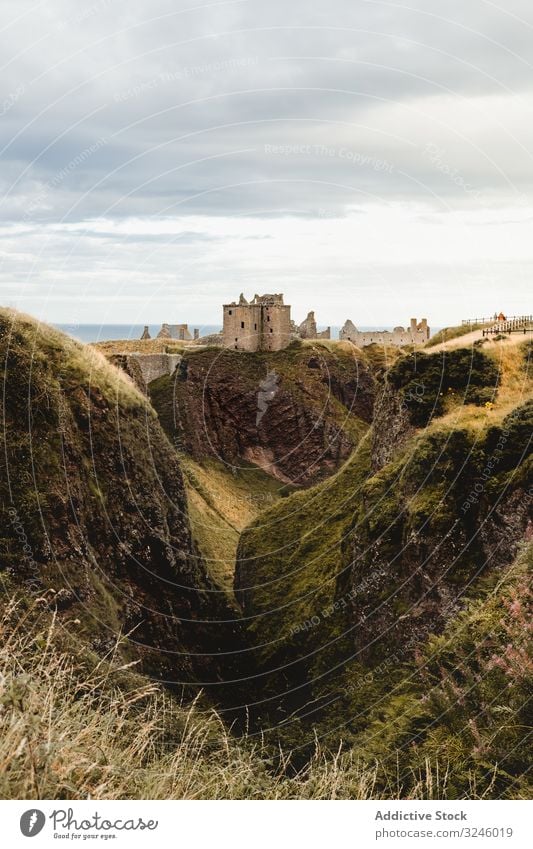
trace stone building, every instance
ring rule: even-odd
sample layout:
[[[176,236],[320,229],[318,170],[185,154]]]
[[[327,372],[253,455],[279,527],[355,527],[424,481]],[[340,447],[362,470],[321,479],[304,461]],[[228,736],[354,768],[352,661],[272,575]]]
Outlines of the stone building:
[[[363,347],[374,343],[393,346],[422,345],[430,339],[430,330],[427,323],[427,319],[423,318],[418,324],[416,318],[412,318],[408,329],[401,326],[396,327],[391,331],[359,331],[350,319],[346,322],[340,332],[340,339],[349,341],[359,347]]]
[[[250,303],[241,295],[238,303],[234,302],[223,306],[223,343],[225,347],[236,350],[252,352],[257,351],[276,351],[285,348],[291,341],[293,337],[291,327],[290,306],[284,304],[283,294],[267,294],[260,296],[256,294]]]

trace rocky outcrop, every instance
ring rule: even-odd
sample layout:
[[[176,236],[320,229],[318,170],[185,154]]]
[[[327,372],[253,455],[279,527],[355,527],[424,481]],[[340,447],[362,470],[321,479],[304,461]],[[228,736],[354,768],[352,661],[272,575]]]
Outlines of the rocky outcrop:
[[[461,607],[472,586],[483,576],[495,570],[500,572],[516,558],[520,544],[532,535],[533,499],[527,484],[527,462],[533,417],[533,404],[518,408],[482,438],[465,430],[427,432],[416,437],[409,451],[367,481],[361,489],[361,505],[345,544],[345,568],[338,584],[337,595],[350,598],[350,620],[358,626],[353,630],[355,647],[367,663],[387,655],[397,645],[410,645],[410,653],[430,633],[437,633]]]
[[[388,464],[409,440],[416,431],[410,420],[408,408],[403,398],[387,381],[383,385],[377,395],[374,407],[374,418],[372,432],[372,469],[376,472]]]
[[[364,363],[346,354],[336,355],[324,350],[297,347],[273,354],[243,354],[230,351],[187,353],[174,378],[163,379],[150,386],[152,400],[170,437],[197,460],[214,457],[233,467],[247,461],[257,464],[273,476],[297,486],[308,485],[332,473],[350,454],[360,435],[362,423],[371,421],[374,387],[372,375]]]

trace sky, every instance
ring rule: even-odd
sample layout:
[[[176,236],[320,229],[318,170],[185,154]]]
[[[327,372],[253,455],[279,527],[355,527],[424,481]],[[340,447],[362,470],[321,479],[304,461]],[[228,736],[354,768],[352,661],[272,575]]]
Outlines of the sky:
[[[533,312],[530,297],[533,262],[533,9],[530,0],[409,0],[405,3],[376,0],[226,0],[204,3],[193,0],[75,0],[2,0],[0,15],[0,302],[52,322],[221,324],[221,305],[244,295],[282,291],[298,322],[313,308],[320,324],[399,325],[424,316],[436,327],[502,311],[510,315]]]

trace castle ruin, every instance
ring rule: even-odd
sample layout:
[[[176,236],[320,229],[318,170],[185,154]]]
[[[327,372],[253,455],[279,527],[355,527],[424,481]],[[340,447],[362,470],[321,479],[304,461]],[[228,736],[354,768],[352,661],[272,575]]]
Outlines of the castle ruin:
[[[339,339],[351,342],[360,348],[374,343],[399,347],[409,345],[423,345],[430,339],[430,329],[424,317],[418,324],[416,318],[411,318],[409,328],[398,326],[391,331],[359,331],[349,319],[341,329]]]
[[[318,331],[317,324],[314,311],[310,311],[305,320],[301,323],[297,329],[297,333],[301,339],[324,339],[328,340],[331,339],[331,331],[330,327],[323,331]]]
[[[163,323],[161,329],[156,338],[161,338],[172,339],[182,341],[192,341],[193,337],[190,332],[187,324],[173,324]]]
[[[290,305],[284,305],[283,294],[267,294],[260,296],[256,294],[250,303],[241,295],[238,303],[234,302],[223,306],[223,346],[231,349],[250,352],[261,351],[277,351],[286,347],[293,340],[293,334],[291,328]]]
[[[193,329],[194,337],[191,333],[187,324],[173,324],[163,323],[159,332],[158,333],[156,338],[161,339],[184,341],[197,341],[199,338],[199,329]],[[142,342],[152,339],[149,329],[149,326],[145,324],[143,332],[140,338]]]

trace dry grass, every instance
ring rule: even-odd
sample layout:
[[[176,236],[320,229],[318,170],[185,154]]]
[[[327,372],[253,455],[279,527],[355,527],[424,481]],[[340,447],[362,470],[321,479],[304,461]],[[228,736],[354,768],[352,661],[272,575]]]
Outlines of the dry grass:
[[[315,756],[298,774],[286,777],[290,756],[278,755],[276,768],[263,743],[233,738],[214,711],[200,709],[199,703],[184,707],[160,687],[133,672],[130,665],[121,664],[117,650],[104,659],[89,661],[88,657],[65,642],[65,635],[52,615],[39,613],[41,599],[28,608],[13,601],[7,605],[0,626],[0,797],[6,799],[90,798],[95,799],[337,799],[400,798],[397,786],[378,785],[379,767],[363,765],[354,753],[327,755],[317,746]],[[428,763],[425,774],[417,777],[408,798],[445,798],[446,783]]]
[[[56,645],[60,629],[53,619],[43,631],[34,623],[31,627],[14,604],[6,612],[2,624],[3,645],[0,651],[0,794],[2,798],[196,798],[240,797],[252,792],[255,763],[251,755],[241,754],[214,713],[204,714],[193,705],[185,710],[158,686],[131,674],[129,667],[120,664],[116,653],[89,667],[78,657],[62,651]],[[124,686],[127,676],[131,677],[130,686]]]
[[[108,340],[91,344],[91,347],[107,355],[123,354],[128,353],[156,354],[165,353],[179,354],[192,344],[185,341],[160,338],[156,338],[148,340],[138,340],[134,339],[118,340]],[[198,348],[198,345],[193,345],[194,349]]]
[[[82,343],[66,334],[23,313],[12,309],[0,308],[0,323],[6,335],[6,352],[17,347],[19,335],[23,337],[23,353],[32,356],[35,361],[41,358],[50,361],[57,360],[58,371],[64,369],[80,375],[80,381],[91,386],[97,386],[108,400],[128,408],[142,406],[151,417],[155,415],[145,397],[137,388],[125,372],[111,364],[101,352],[93,347]],[[6,365],[9,369],[9,359]]]
[[[531,367],[527,368],[522,344],[511,344],[501,341],[483,347],[483,353],[488,355],[496,362],[500,375],[498,391],[493,400],[492,407],[476,406],[472,404],[464,404],[462,398],[450,398],[449,408],[446,414],[435,421],[433,427],[438,428],[451,426],[455,428],[463,427],[473,430],[481,430],[489,426],[498,424],[517,407],[524,403],[533,394],[533,372]]]
[[[531,331],[526,334],[518,333],[484,336],[482,331],[483,325],[479,329],[475,330],[469,329],[467,333],[462,333],[448,336],[444,341],[439,341],[439,334],[429,340],[425,345],[423,350],[429,353],[435,353],[444,350],[449,350],[464,347],[469,347],[477,343],[482,342],[484,352],[488,352],[494,346],[499,346],[503,343],[506,347],[515,347],[520,345],[526,340],[531,338]]]
[[[462,344],[461,337],[468,336],[487,327],[493,326],[494,321],[487,323],[476,323],[468,325],[462,325],[443,328],[433,335],[425,344],[425,348],[434,348],[452,340],[458,340],[458,344]]]

